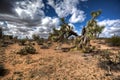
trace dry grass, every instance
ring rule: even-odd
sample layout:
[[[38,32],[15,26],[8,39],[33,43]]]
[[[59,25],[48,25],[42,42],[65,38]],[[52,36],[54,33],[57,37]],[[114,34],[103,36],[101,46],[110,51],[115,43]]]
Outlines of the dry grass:
[[[92,56],[91,54],[86,54],[82,53],[79,51],[75,51],[63,52],[54,50],[55,48],[55,44],[51,47],[48,49],[41,49],[39,45],[35,44],[34,46],[38,54],[34,54],[24,55],[26,56],[16,54],[16,52],[22,48],[24,47],[22,46],[17,45],[19,44],[15,44],[8,46],[5,50],[5,59],[4,63],[5,67],[6,68],[10,71],[8,75],[5,76],[0,78],[0,80],[111,80],[119,78],[120,74],[120,72],[118,72],[112,71],[113,75],[109,76],[106,75],[107,71],[99,67],[98,68],[99,59],[99,55]],[[101,46],[101,44],[97,45],[98,44],[97,42],[92,45]],[[105,46],[104,44],[103,46]]]

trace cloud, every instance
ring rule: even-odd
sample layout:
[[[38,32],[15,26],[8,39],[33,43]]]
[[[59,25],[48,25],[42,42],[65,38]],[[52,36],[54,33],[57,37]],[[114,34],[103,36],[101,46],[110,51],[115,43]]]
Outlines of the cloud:
[[[48,4],[53,7],[55,11],[59,17],[66,17],[70,15],[72,15],[69,21],[72,23],[75,23],[84,21],[85,17],[84,11],[81,10],[77,8],[78,3],[79,5],[80,0],[56,0],[57,1],[52,0],[48,0]],[[84,0],[81,0],[82,1]]]
[[[23,37],[27,36],[31,38],[33,34],[36,34],[41,36],[42,37],[47,37],[48,35],[52,30],[52,28],[57,27],[59,24],[59,18],[55,18],[54,16],[54,18],[50,17],[46,17],[48,16],[41,18],[41,22],[36,24],[37,25],[30,26],[27,25],[29,24],[30,25],[30,23],[25,22],[22,20],[18,18],[18,19],[14,16],[8,15],[4,15],[4,18],[1,17],[0,19],[1,21],[0,20],[0,25],[3,29],[5,34],[10,35],[19,36],[20,38]]]
[[[89,1],[87,0],[81,0],[81,1],[85,2],[83,1]]]
[[[77,27],[75,27],[75,25],[71,23],[68,23],[68,26],[69,24],[72,28],[73,26],[73,31],[77,33],[79,35],[81,35],[81,31],[83,26],[82,25]]]
[[[0,0],[0,13],[13,14],[14,12],[13,13],[12,9],[14,6],[10,3],[15,1],[11,0]]]
[[[46,3],[43,2],[43,0],[12,0],[13,3],[10,3],[10,0],[6,0],[4,1],[9,1],[10,5],[13,7],[9,8],[13,13],[12,14],[4,13],[6,14],[0,13],[0,27],[2,27],[4,31],[4,34],[12,35],[22,37],[28,36],[30,37],[34,34],[40,35],[42,37],[47,37],[50,32],[51,32],[53,27],[59,28],[59,24],[60,22],[58,17],[52,17],[46,16],[44,11]],[[52,6],[59,17],[66,17],[70,15],[71,15],[69,21],[71,24],[84,21],[85,17],[84,11],[78,9],[77,6],[78,5],[80,1],[84,1],[82,0],[52,0],[48,0],[49,7],[50,6]]]
[[[16,14],[1,14],[0,12],[0,27],[2,27],[4,31],[4,34],[16,36],[19,36],[19,38],[23,38],[27,36],[31,38],[33,34],[36,34],[41,36],[42,37],[47,37],[50,32],[51,32],[53,27],[57,27],[59,24],[59,18],[53,17],[51,17],[45,16],[44,12],[42,8],[44,8],[44,2],[43,4],[42,0],[18,0],[14,2],[15,4],[14,3],[14,7],[13,9]]]
[[[84,11],[79,11],[75,9],[77,8],[74,8],[72,12],[72,15],[69,21],[72,23],[83,22],[85,19]]]
[[[41,21],[41,19],[37,21],[36,20],[32,20],[31,22],[31,20],[27,20],[21,19],[18,17],[14,15],[6,14],[0,14],[0,21],[4,22],[4,21],[8,22],[5,24],[13,24],[17,26],[17,27],[24,26],[28,26],[29,27],[34,26],[38,26]],[[3,25],[2,24],[2,26],[3,26]]]
[[[22,19],[29,20],[27,19],[32,20],[39,20],[40,18],[40,17],[44,16],[44,11],[41,9],[44,8],[44,2],[43,4],[42,0],[27,0],[25,1],[17,1],[14,6],[15,6],[15,11],[20,18]]]
[[[113,20],[107,19],[108,20],[99,21],[98,24],[100,25],[104,25],[105,27],[105,28],[100,36],[103,37],[110,37],[114,35],[114,34],[120,36],[120,19]]]
[[[58,18],[57,18],[46,17],[42,19],[41,25],[54,27],[58,27],[57,26],[59,23],[60,22]]]

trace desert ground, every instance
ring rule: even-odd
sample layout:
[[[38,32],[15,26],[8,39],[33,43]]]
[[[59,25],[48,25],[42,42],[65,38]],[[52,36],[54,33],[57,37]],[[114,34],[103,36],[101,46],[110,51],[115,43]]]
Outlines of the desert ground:
[[[96,51],[99,50],[108,50],[115,54],[120,50],[120,48],[118,47],[110,47],[103,41],[105,40],[96,40],[91,42],[92,45],[95,46],[97,50],[95,51],[91,53],[83,53],[80,51],[72,50],[68,52],[64,52],[60,50],[55,50],[56,44],[55,42],[49,49],[41,49],[40,46],[36,42],[34,46],[37,52],[36,54],[20,55],[15,53],[19,50],[25,46],[21,46],[16,43],[10,45],[6,47],[1,47],[0,50],[0,56],[1,62],[4,66],[6,71],[5,71],[3,75],[0,76],[0,80],[120,80],[120,70],[109,70],[106,68],[100,66],[105,66],[105,63],[101,64],[100,60],[101,56],[100,57],[100,52]],[[70,47],[72,45],[64,44],[61,47],[66,46]],[[119,65],[118,67],[120,67]]]

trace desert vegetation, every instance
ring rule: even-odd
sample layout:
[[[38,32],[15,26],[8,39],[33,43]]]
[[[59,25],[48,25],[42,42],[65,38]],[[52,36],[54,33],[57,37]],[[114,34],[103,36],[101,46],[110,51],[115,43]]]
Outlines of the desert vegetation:
[[[31,54],[35,54],[36,53],[36,49],[32,46],[30,45],[28,45],[18,51],[17,54],[24,55]]]
[[[2,30],[1,28],[0,31],[0,80],[52,80],[120,80],[120,37],[116,36],[114,36],[110,38],[99,38],[100,33],[101,33],[105,26],[101,26],[97,24],[97,17],[99,17],[102,12],[99,10],[91,13],[91,19],[87,22],[85,27],[83,27],[81,35],[78,35],[74,30],[72,26],[68,25],[64,18],[61,18],[61,25],[60,29],[53,28],[53,30],[51,34],[50,32],[48,39],[41,38],[39,35],[35,35],[35,34],[31,37],[34,39],[19,39],[16,37],[7,36],[3,35]],[[75,36],[72,39],[71,36]]]
[[[106,42],[109,43],[110,46],[120,46],[120,37],[116,35],[115,35],[110,38],[106,39]]]

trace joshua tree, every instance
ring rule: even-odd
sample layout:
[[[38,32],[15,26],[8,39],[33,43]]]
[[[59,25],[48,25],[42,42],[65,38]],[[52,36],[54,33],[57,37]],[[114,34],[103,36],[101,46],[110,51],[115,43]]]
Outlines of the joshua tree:
[[[49,39],[50,38],[54,41],[60,42],[64,42],[66,40],[72,35],[78,36],[77,33],[76,34],[73,30],[73,27],[69,26],[65,21],[64,18],[59,19],[61,20],[61,26],[60,30],[58,30],[54,28],[53,29],[53,33],[50,33]]]
[[[100,26],[98,25],[96,20],[95,20],[101,13],[101,12],[99,9],[98,11],[92,12],[91,15],[92,16],[91,20],[88,21],[86,27],[85,26],[82,30],[82,33],[81,37],[79,37],[77,38],[75,44],[76,42],[76,47],[78,48],[85,49],[89,50],[90,48],[90,40],[96,38],[98,35],[99,37],[99,35],[102,31],[104,28],[104,26]]]
[[[67,41],[68,41],[68,39],[71,35],[78,36],[77,33],[76,34],[73,30],[73,27],[69,26],[68,23],[65,22],[64,18],[59,19],[61,20],[61,25],[59,26],[61,26],[59,30],[58,30],[54,28],[53,29],[53,33],[50,33],[49,39],[53,41],[58,42],[58,47],[57,45],[56,49],[61,49],[60,45],[61,47],[62,44],[60,43],[63,43]]]
[[[64,18],[59,19],[61,20],[61,26],[60,30],[55,30],[57,29],[53,28],[53,34],[50,35],[54,35],[53,36],[55,40],[56,41],[60,42],[64,42],[66,40],[72,35],[78,36],[77,33],[76,34],[73,30],[73,27],[69,26],[65,21]]]
[[[95,19],[96,18],[102,13],[101,10],[97,10],[99,11],[95,11],[91,12],[92,19]]]
[[[99,36],[102,32],[105,27],[106,26],[100,26],[98,25],[96,32],[97,30],[96,35],[98,38]]]

